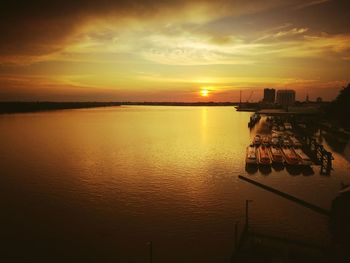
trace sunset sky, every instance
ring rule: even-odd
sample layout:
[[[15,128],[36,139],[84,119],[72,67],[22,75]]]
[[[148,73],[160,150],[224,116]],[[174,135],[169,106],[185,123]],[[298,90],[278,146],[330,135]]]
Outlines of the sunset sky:
[[[238,101],[240,89],[245,101],[252,93],[252,100],[260,100],[263,88],[268,87],[296,89],[298,100],[304,100],[307,93],[312,100],[319,96],[327,100],[333,99],[341,88],[350,82],[350,3],[346,0],[280,0],[262,1],[258,0],[206,1],[155,1],[147,0],[97,1],[87,0],[63,1],[2,1],[0,11],[0,100],[105,101]]]

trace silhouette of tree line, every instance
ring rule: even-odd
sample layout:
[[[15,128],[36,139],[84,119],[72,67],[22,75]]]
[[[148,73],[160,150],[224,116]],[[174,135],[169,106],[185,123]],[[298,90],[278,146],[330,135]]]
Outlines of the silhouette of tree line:
[[[232,106],[237,105],[237,103],[229,102],[44,102],[0,102],[0,114],[13,113],[28,112],[47,111],[51,110],[72,109],[84,108],[103,107],[115,106],[128,105],[138,105],[161,106]]]
[[[326,115],[330,120],[335,121],[344,128],[350,130],[350,123],[349,119],[350,115],[350,84],[347,85],[347,86],[342,89],[336,99],[329,104],[326,110]]]
[[[47,111],[51,110],[74,109],[85,108],[102,107],[115,106],[119,106],[122,104],[119,102],[0,102],[0,113],[11,113],[28,112]]]

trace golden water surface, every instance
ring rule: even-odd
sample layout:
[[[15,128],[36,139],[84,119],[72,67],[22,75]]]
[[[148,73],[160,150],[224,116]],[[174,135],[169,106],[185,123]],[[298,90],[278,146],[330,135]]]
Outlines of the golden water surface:
[[[149,241],[153,242],[153,262],[229,262],[234,247],[234,223],[239,220],[241,227],[244,221],[244,200],[253,199],[250,209],[250,221],[253,227],[261,232],[324,245],[328,241],[327,219],[315,213],[238,179],[238,175],[244,175],[328,209],[340,186],[340,182],[349,183],[349,164],[341,155],[335,154],[336,158],[331,176],[319,175],[319,167],[315,166],[312,173],[291,173],[284,169],[280,171],[254,171],[248,174],[245,169],[245,149],[259,128],[250,131],[247,126],[250,113],[237,112],[231,107],[172,107],[150,106],[124,106],[116,107],[5,115],[0,116],[0,166],[1,170],[0,183],[1,226],[3,255],[6,259],[43,262],[55,261],[60,262],[147,262],[149,255]]]

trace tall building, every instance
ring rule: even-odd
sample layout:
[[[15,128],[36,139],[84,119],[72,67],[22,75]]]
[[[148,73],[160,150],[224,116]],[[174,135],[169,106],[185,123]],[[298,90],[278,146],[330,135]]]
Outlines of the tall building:
[[[277,93],[276,102],[281,105],[284,106],[289,106],[294,104],[295,100],[295,91],[293,90],[278,90]]]
[[[266,88],[265,87],[264,92],[263,102],[268,103],[274,103],[275,101],[275,89],[272,89]]]

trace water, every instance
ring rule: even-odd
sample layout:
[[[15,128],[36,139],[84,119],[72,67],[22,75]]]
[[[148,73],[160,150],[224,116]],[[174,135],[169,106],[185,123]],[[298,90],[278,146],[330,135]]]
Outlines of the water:
[[[318,167],[313,167],[314,175],[291,175],[287,170],[277,171],[273,170],[268,174],[257,171],[252,175],[245,172],[245,148],[250,142],[259,126],[251,131],[246,127],[251,113],[237,112],[231,107],[193,107],[125,106],[117,107],[6,115],[0,116],[0,136],[1,140],[0,157],[0,206],[1,210],[2,256],[6,259],[14,261],[101,262],[148,262],[149,250],[148,242],[153,241],[153,262],[229,262],[234,246],[234,225],[236,221],[244,222],[244,201],[251,198],[250,219],[253,227],[261,232],[324,245],[328,240],[327,218],[315,213],[238,179],[238,175],[244,175],[299,197],[324,208],[328,208],[340,187],[341,182],[350,183],[348,173],[350,166],[343,156],[335,154],[334,170],[330,176],[320,176]]]

